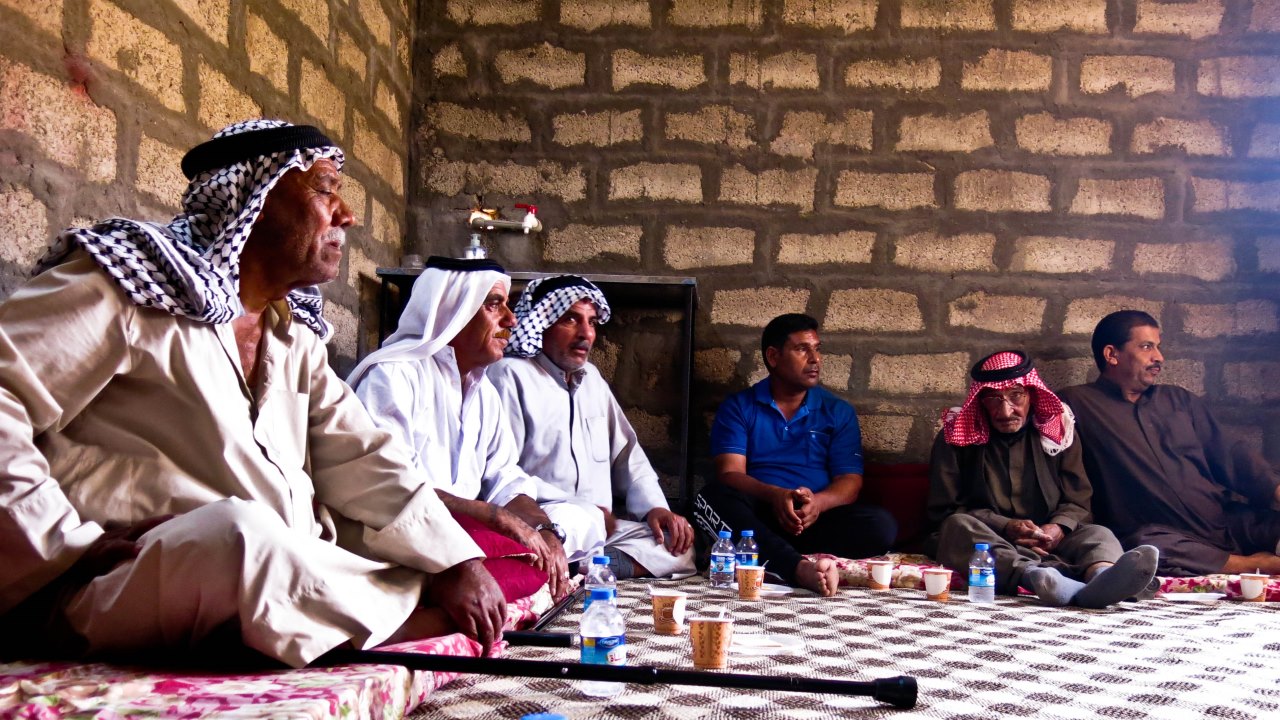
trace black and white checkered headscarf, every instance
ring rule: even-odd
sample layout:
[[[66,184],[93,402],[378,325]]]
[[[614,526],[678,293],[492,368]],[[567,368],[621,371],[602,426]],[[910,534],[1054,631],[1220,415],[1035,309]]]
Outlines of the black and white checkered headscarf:
[[[227,323],[244,313],[239,296],[240,255],[268,194],[279,179],[292,169],[308,170],[317,159],[330,158],[341,171],[345,154],[316,129],[275,120],[250,120],[228,126],[186,155],[182,168],[191,181],[182,200],[182,210],[168,225],[112,218],[87,229],[70,229],[61,234],[37,265],[35,275],[60,263],[76,246],[84,248],[135,304],[210,324]],[[327,342],[333,328],[322,316],[323,301],[317,286],[292,290],[286,298],[293,315]]]
[[[611,316],[610,306],[600,288],[584,278],[572,274],[532,280],[524,290],[514,310],[518,322],[504,354],[514,357],[533,357],[542,351],[543,333],[561,317],[575,303],[584,299],[590,300],[596,307],[598,316],[597,321],[601,324],[607,323]]]

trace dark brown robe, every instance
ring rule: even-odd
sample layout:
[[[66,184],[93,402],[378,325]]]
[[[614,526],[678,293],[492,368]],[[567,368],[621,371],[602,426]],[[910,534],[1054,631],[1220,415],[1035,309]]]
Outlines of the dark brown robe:
[[[1270,510],[1280,478],[1273,467],[1244,444],[1226,436],[1201,399],[1178,386],[1153,385],[1134,403],[1127,401],[1117,384],[1101,377],[1093,383],[1064,389],[1059,395],[1077,414],[1077,431],[1084,442],[1084,463],[1096,492],[1094,506],[1100,521],[1112,528],[1127,547],[1148,543],[1161,549],[1161,575],[1201,575],[1220,571],[1229,554],[1249,554],[1260,551],[1273,552],[1280,537],[1280,514]]]
[[[959,447],[948,444],[942,431],[936,437],[931,456],[929,515],[937,530],[928,549],[941,563],[962,572],[977,542],[989,543],[996,559],[997,590],[1003,593],[1015,593],[1025,569],[1035,565],[1053,567],[1069,577],[1080,579],[1088,567],[1099,562],[1114,562],[1122,553],[1120,544],[1107,528],[1090,524],[1091,487],[1084,469],[1079,439],[1053,457],[1044,452],[1039,433],[1029,427],[1014,437],[994,434],[987,444]],[[1051,555],[1040,557],[1030,549],[1013,544],[1002,534],[1007,523],[1017,519],[1027,519],[1039,525],[1059,524],[1066,536]]]

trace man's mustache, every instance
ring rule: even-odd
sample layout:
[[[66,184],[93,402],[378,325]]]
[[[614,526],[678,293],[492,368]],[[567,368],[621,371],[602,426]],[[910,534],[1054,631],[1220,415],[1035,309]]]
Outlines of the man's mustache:
[[[591,349],[591,344],[586,342],[574,342],[570,347],[571,350],[578,351],[589,352]]]
[[[511,335],[511,331],[508,329],[501,329],[494,333],[494,338],[505,339],[509,339]]]
[[[334,228],[324,233],[323,240],[327,243],[334,242],[340,246],[345,245],[345,229],[341,228]]]

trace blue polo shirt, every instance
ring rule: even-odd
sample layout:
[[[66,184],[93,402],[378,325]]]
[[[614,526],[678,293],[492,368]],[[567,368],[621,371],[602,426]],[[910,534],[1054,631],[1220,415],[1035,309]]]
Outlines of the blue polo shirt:
[[[746,473],[759,481],[790,489],[807,487],[816,492],[826,488],[833,477],[845,474],[863,474],[863,464],[860,429],[854,407],[821,387],[810,388],[802,405],[788,422],[771,397],[770,380],[766,378],[752,387],[729,396],[719,408],[711,432],[712,456],[726,453],[744,455],[747,460]]]

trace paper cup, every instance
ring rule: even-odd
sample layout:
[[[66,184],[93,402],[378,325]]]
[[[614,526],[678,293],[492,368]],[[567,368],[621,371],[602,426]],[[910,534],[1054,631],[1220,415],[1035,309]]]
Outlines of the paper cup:
[[[1265,601],[1266,591],[1266,585],[1270,576],[1265,574],[1253,573],[1242,573],[1240,576],[1240,588],[1243,601],[1257,602],[1261,602]]]
[[[666,635],[678,635],[683,632],[686,606],[688,596],[685,592],[669,589],[651,589],[651,594],[654,629],[657,634]]]
[[[756,566],[737,566],[735,572],[738,585],[739,599],[744,600],[760,600],[763,583],[764,571],[764,566],[754,565]]]
[[[689,623],[693,665],[699,669],[725,669],[728,664],[728,655],[733,633],[733,618],[703,616],[690,618]]]
[[[951,569],[937,567],[923,569],[923,577],[927,599],[935,601],[945,602],[949,600],[949,595],[952,573]]]
[[[869,588],[877,590],[886,590],[890,588],[892,579],[892,573],[895,563],[888,560],[872,560],[867,562],[869,569]]]

